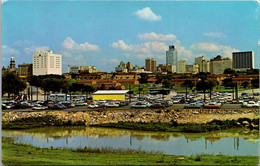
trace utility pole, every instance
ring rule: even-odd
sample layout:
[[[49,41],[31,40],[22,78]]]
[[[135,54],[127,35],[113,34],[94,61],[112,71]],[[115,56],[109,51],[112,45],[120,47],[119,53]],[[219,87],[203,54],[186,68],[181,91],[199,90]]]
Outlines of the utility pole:
[[[129,83],[129,95],[130,93],[129,98],[129,105],[131,102],[131,85]]]
[[[236,100],[238,100],[238,92],[237,81],[236,84]]]

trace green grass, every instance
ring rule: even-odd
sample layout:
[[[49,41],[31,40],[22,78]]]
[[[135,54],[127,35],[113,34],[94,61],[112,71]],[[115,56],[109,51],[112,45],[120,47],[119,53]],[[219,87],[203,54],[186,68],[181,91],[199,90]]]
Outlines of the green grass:
[[[2,137],[2,163],[8,165],[257,165],[259,162],[259,156],[227,156],[219,155],[215,156],[211,155],[184,156],[170,155],[166,155],[158,153],[149,153],[141,151],[129,150],[100,149],[95,149],[87,148],[72,150],[74,149],[69,149],[41,148],[23,144],[15,144],[11,138]]]

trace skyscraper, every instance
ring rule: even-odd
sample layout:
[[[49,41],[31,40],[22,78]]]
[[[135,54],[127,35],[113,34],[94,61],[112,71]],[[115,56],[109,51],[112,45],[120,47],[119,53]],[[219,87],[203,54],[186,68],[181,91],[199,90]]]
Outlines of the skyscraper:
[[[169,65],[173,65],[177,66],[178,60],[177,51],[174,46],[175,45],[171,45],[170,44],[169,49],[170,50],[166,51],[166,64]]]
[[[195,65],[196,63],[199,67],[199,72],[203,72],[203,63],[202,65],[203,62],[201,61],[205,61],[205,56],[204,55],[200,57],[196,57],[195,60]]]
[[[47,75],[52,74],[61,75],[62,73],[62,56],[59,54],[54,54],[53,51],[37,51],[33,56],[32,63],[33,61],[33,75],[37,76],[40,75]]]
[[[182,61],[178,61],[177,66],[177,73],[186,73],[186,68],[187,62],[184,60],[180,60]]]
[[[145,60],[145,67],[146,71],[156,72],[154,71],[156,71],[156,59],[154,58],[148,58],[146,59]]]
[[[254,53],[253,51],[250,51],[246,52],[233,52],[233,66],[236,70],[237,69],[243,70],[250,69],[254,68]]]

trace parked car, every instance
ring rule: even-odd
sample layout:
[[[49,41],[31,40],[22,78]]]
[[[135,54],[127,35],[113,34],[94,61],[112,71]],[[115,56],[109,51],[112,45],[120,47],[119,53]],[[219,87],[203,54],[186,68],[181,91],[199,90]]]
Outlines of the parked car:
[[[238,104],[238,101],[236,100],[232,100],[232,102],[230,103],[234,104]]]
[[[219,103],[213,102],[208,103],[204,104],[204,108],[220,108],[221,106],[221,104]]]
[[[119,107],[119,104],[113,103],[109,103],[105,106],[108,107]]]
[[[132,107],[130,108],[146,108],[148,106],[144,103],[139,102],[130,106]]]
[[[88,104],[88,108],[96,108],[100,107],[96,104],[93,103],[89,105]]]
[[[46,106],[36,105],[38,106],[35,106],[31,109],[36,110],[47,110],[49,108]]]
[[[201,105],[199,105],[196,103],[191,103],[186,105],[185,104],[184,108],[201,108]]]
[[[255,107],[259,107],[259,102],[249,101],[248,102],[244,102],[242,105],[242,107],[250,108]]]
[[[50,106],[48,106],[49,109],[56,110],[62,110],[66,108],[67,107],[61,104],[54,104]]]
[[[160,103],[154,103],[149,107],[154,108],[165,108],[165,105],[164,105]]]
[[[74,102],[72,103],[76,106],[87,106],[89,104],[82,102]]]

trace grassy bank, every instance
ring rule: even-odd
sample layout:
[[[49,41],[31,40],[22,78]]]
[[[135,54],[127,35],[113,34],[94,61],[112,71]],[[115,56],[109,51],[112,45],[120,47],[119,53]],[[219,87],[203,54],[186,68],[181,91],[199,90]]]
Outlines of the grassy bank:
[[[194,133],[211,131],[218,130],[223,130],[232,128],[247,127],[251,129],[255,129],[259,130],[258,123],[259,125],[259,119],[254,119],[252,120],[248,118],[240,118],[237,120],[228,120],[224,121],[218,120],[213,120],[205,124],[188,123],[186,124],[179,124],[174,120],[169,123],[160,123],[156,122],[156,123],[150,122],[152,123],[132,122],[124,122],[112,123],[92,125],[92,126],[107,127],[119,128],[135,130],[150,131],[154,131],[177,132],[189,132]],[[68,121],[64,121],[53,116],[47,115],[46,116],[38,117],[21,118],[11,122],[2,122],[2,129],[26,129],[38,127],[55,126],[85,126],[85,121],[79,121],[73,122],[69,120]]]
[[[2,129],[26,129],[38,127],[53,126],[85,126],[85,122],[79,121],[73,122],[69,120],[67,121],[62,121],[62,120],[50,115],[46,115],[46,116],[39,117],[35,117],[23,118],[15,120],[16,121],[2,123]]]
[[[259,119],[253,119],[253,120],[246,118],[240,118],[237,120],[225,120],[227,121],[213,120],[205,124],[188,123],[186,124],[178,124],[177,122],[173,121],[170,123],[152,123],[132,122],[126,122],[110,123],[106,124],[92,125],[94,126],[105,127],[109,127],[127,129],[133,130],[152,131],[156,131],[175,132],[188,132],[195,133],[212,131],[219,130],[223,130],[233,128],[245,127],[245,123],[247,127],[253,129],[260,129],[257,127],[253,127],[253,125],[251,125],[251,123],[255,125],[259,123]]]
[[[220,155],[214,156],[210,155],[186,156],[182,156],[166,155],[158,153],[149,153],[141,151],[127,150],[99,149],[95,149],[87,148],[72,150],[74,149],[65,149],[43,148],[35,147],[30,145],[20,144],[14,144],[10,138],[2,138],[2,163],[8,165],[112,165],[110,164],[117,165],[257,165],[259,162],[259,156],[226,156]]]

